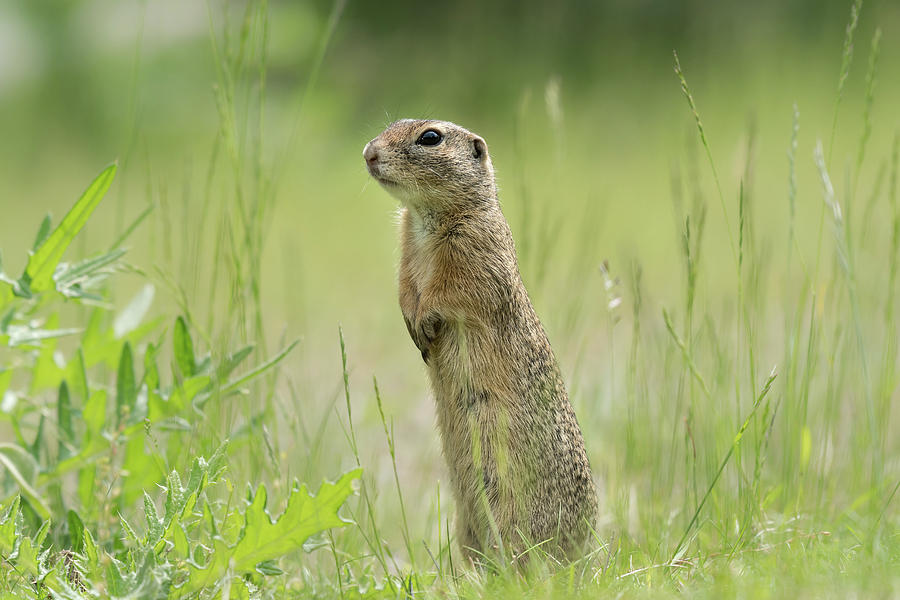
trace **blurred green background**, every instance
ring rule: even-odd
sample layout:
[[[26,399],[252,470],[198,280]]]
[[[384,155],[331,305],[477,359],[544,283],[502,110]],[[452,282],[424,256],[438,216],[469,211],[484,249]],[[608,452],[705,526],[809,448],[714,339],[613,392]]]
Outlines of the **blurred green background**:
[[[818,139],[829,150],[849,1],[638,0],[547,2],[269,1],[267,21],[240,2],[95,0],[0,2],[0,238],[5,272],[19,274],[40,221],[49,210],[58,219],[103,165],[119,160],[119,178],[80,240],[81,250],[106,248],[148,205],[154,210],[130,240],[129,261],[147,274],[130,277],[135,290],[149,277],[158,287],[156,312],[167,315],[189,304],[215,352],[215,340],[261,339],[269,356],[291,338],[303,338],[284,371],[294,393],[279,396],[285,478],[330,475],[352,463],[335,422],[325,426],[337,441],[312,444],[298,440],[296,421],[327,421],[342,388],[337,326],[341,322],[348,342],[354,403],[364,424],[378,423],[370,387],[375,373],[400,437],[402,483],[413,496],[431,497],[440,454],[421,360],[407,337],[396,302],[396,202],[367,177],[361,154],[364,144],[397,117],[431,117],[455,121],[486,137],[495,166],[505,211],[517,240],[523,276],[558,354],[584,428],[597,477],[623,498],[614,475],[621,466],[622,436],[608,435],[625,422],[621,407],[627,346],[630,307],[610,316],[599,264],[608,259],[612,275],[626,278],[635,263],[643,268],[645,327],[661,331],[660,308],[682,305],[684,292],[680,237],[685,214],[708,205],[699,311],[734,317],[736,283],[725,218],[692,116],[672,67],[676,49],[706,130],[735,238],[741,180],[753,226],[754,260],[782,266],[788,247],[790,145],[794,104],[798,109],[796,252],[810,264],[815,259],[822,193],[812,154]],[[875,225],[887,223],[887,202],[865,203],[884,182],[892,140],[900,124],[900,4],[894,0],[866,1],[856,33],[854,63],[840,103],[830,168],[837,192],[854,189],[856,215],[868,210]],[[781,360],[784,340],[784,289],[800,277],[789,265],[753,288],[768,310],[755,325],[760,373]],[[872,35],[879,26],[883,33],[869,144],[861,174],[852,170],[863,131],[864,79]],[[879,299],[889,227],[869,230],[857,259],[864,272],[861,295]],[[244,217],[252,220],[252,257],[229,252]],[[362,433],[367,452],[384,453],[380,424]],[[647,382],[665,412],[668,381]],[[131,297],[127,288],[112,293],[118,307]],[[390,469],[371,471],[389,488]],[[713,467],[720,454],[711,447],[707,460]],[[246,282],[259,282],[257,301]]]
[[[395,203],[368,181],[360,157],[361,147],[395,117],[421,116],[455,120],[487,138],[498,173],[504,207],[519,238],[526,190],[538,208],[567,224],[578,223],[589,205],[598,241],[593,262],[610,257],[614,271],[626,258],[639,257],[661,289],[673,283],[666,259],[678,242],[672,202],[672,174],[688,169],[687,151],[695,152],[696,133],[672,69],[672,50],[677,48],[706,126],[728,199],[735,200],[751,136],[759,214],[778,240],[786,218],[787,160],[793,102],[799,106],[801,127],[798,167],[802,190],[816,191],[811,151],[817,138],[828,142],[840,60],[840,46],[849,11],[848,2],[644,2],[270,2],[263,134],[250,118],[242,131],[249,146],[261,140],[263,167],[278,163],[272,207],[265,230],[266,296],[273,325],[298,332],[312,323],[354,319],[360,296],[379,305],[390,299],[395,240],[390,217]],[[10,265],[21,265],[25,256],[9,254],[29,242],[32,230],[47,211],[59,214],[100,166],[118,159],[123,170],[104,211],[114,231],[148,203],[161,205],[156,224],[179,220],[180,206],[200,207],[219,123],[214,92],[218,66],[210,35],[218,36],[218,53],[225,54],[224,32],[239,33],[245,7],[239,3],[109,1],[7,2],[0,5],[0,236]],[[869,157],[885,157],[897,121],[898,69],[900,5],[890,1],[866,2],[857,35],[857,57],[839,115],[837,168],[853,156],[861,128],[862,81],[869,40],[876,25],[885,30]],[[133,261],[169,259],[152,225],[135,238]],[[182,225],[188,231],[213,225],[217,215],[193,213]],[[338,17],[317,77],[310,81],[333,14]],[[707,165],[696,160],[698,186],[713,193]],[[816,194],[798,206],[802,216],[818,208]],[[253,104],[254,78],[248,75],[247,104]],[[256,106],[237,107],[236,114],[256,115]],[[91,235],[112,235],[95,222]],[[710,227],[715,240],[723,242],[721,227]],[[548,89],[557,108],[548,112]]]

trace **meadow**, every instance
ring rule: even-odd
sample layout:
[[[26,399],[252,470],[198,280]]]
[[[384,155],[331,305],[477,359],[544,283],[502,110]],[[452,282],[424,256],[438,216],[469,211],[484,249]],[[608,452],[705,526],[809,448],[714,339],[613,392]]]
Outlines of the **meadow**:
[[[762,4],[758,14],[734,3],[685,5],[660,21],[624,9],[529,7],[422,7],[422,19],[405,16],[401,2],[383,9],[352,2],[279,3],[262,0],[243,3],[77,3],[52,15],[34,7],[1,12],[4,36],[34,79],[0,62],[0,456],[0,598],[289,598],[900,597],[900,446],[898,316],[900,121],[900,11],[891,3]],[[601,501],[593,550],[572,564],[477,570],[463,564],[453,539],[453,509],[424,366],[403,325],[396,298],[396,203],[365,174],[361,148],[391,120],[410,115],[454,120],[486,137],[526,285],[557,354],[586,442]]]

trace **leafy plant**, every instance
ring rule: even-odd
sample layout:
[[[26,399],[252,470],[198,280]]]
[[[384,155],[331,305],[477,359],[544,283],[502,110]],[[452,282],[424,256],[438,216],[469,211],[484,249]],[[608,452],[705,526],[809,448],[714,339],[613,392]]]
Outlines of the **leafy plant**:
[[[154,298],[154,287],[147,283],[123,309],[113,316],[104,305],[104,281],[121,270],[124,251],[118,248],[73,264],[62,262],[66,250],[98,206],[115,178],[116,166],[112,164],[95,179],[53,231],[49,216],[43,221],[23,274],[16,280],[0,272],[0,345],[6,348],[0,374],[0,419],[10,426],[16,441],[0,444],[0,491],[5,500],[0,511],[0,593],[21,597],[185,597],[226,589],[236,597],[247,597],[257,578],[281,573],[275,560],[301,547],[311,535],[347,523],[336,514],[362,470],[353,470],[311,495],[304,484],[291,487],[283,514],[273,522],[266,511],[268,495],[265,486],[252,487],[246,503],[233,502],[235,484],[224,477],[228,444],[222,444],[209,459],[190,458],[192,437],[208,403],[226,401],[257,377],[273,369],[296,345],[296,340],[267,361],[242,373],[237,371],[254,349],[248,345],[215,361],[209,354],[198,356],[186,318],[176,317],[172,331],[170,376],[159,367],[167,333],[160,318],[143,322]],[[87,327],[59,327],[72,301],[87,310]],[[147,530],[139,536],[127,518],[142,503]],[[190,464],[184,485],[175,464]],[[150,496],[159,486],[166,490],[162,501]]]

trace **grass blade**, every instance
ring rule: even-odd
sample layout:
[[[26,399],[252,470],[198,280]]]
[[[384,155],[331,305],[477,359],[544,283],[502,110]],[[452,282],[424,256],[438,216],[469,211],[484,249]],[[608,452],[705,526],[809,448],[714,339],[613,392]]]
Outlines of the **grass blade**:
[[[828,155],[828,162],[830,165],[834,144],[834,140],[837,124],[839,108],[841,101],[845,84],[849,74],[853,56],[853,40],[862,4],[862,0],[854,0],[851,10],[850,18],[845,31],[845,36],[843,45],[841,66],[838,84],[837,96],[834,104],[832,124]]]
[[[673,553],[673,557],[669,564],[674,563],[679,556],[686,540],[698,519],[699,515],[735,450],[738,446],[745,432],[752,420],[762,401],[768,393],[773,382],[777,375],[774,368],[771,372],[755,402],[753,407],[741,426],[721,463],[717,472],[702,499],[698,505],[691,519]]]
[[[221,393],[226,394],[234,391],[248,381],[256,377],[277,364],[287,356],[301,340],[297,339],[271,359],[263,363],[241,377],[234,381],[229,383],[222,388]]]

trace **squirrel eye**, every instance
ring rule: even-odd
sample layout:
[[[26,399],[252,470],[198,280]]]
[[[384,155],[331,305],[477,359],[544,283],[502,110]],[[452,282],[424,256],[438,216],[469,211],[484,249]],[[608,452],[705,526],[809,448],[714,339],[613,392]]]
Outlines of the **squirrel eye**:
[[[421,145],[432,146],[436,145],[441,142],[443,138],[439,132],[433,129],[429,129],[422,133],[417,140],[415,144]]]

